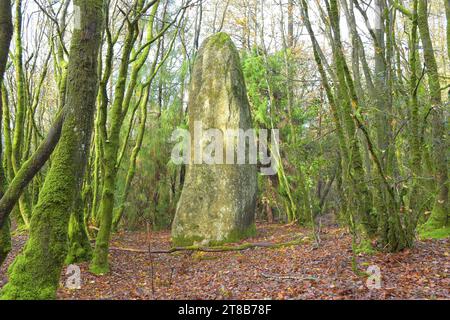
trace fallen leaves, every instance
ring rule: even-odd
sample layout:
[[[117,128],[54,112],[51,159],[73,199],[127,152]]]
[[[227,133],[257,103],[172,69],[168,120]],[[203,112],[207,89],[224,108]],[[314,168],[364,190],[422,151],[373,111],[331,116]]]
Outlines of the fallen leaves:
[[[306,241],[294,246],[278,248],[255,248],[244,251],[206,252],[178,252],[170,254],[152,254],[153,265],[147,253],[139,252],[139,248],[147,248],[147,237],[145,233],[123,232],[115,235],[111,245],[133,249],[137,252],[114,250],[110,251],[111,272],[104,276],[95,276],[88,271],[88,264],[81,264],[82,290],[70,290],[63,287],[65,280],[65,270],[63,270],[58,297],[62,299],[450,299],[450,284],[449,277],[450,263],[448,258],[449,239],[418,242],[415,248],[396,254],[357,255],[358,266],[364,271],[369,266],[377,265],[381,269],[382,289],[369,290],[366,285],[366,278],[357,276],[352,270],[351,237],[343,230],[336,228],[322,230],[320,247],[313,248],[313,244]],[[258,226],[258,237],[247,240],[254,243],[273,242],[287,242],[300,237],[306,237],[311,231],[293,226],[286,226],[262,224]],[[150,246],[152,250],[166,250],[170,248],[170,234],[166,231],[152,233]],[[23,239],[14,239],[14,255],[18,252],[23,244]],[[0,286],[6,281],[4,265],[0,271]],[[10,256],[8,263],[13,260]]]

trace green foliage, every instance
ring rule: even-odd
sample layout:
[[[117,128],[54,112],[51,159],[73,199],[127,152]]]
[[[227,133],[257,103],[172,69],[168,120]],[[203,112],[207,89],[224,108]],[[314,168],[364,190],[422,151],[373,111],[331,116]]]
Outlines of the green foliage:
[[[128,198],[125,204],[123,226],[129,229],[136,229],[142,227],[145,221],[150,222],[153,229],[157,230],[169,228],[175,212],[180,190],[179,184],[179,172],[181,167],[174,165],[170,160],[173,145],[170,141],[171,135],[180,122],[180,110],[176,106],[162,110],[161,114],[156,116],[154,114],[149,119],[141,150],[137,161],[136,172]],[[128,166],[128,161],[125,159],[119,174],[116,192],[121,193],[125,183],[126,173]]]
[[[323,110],[323,102],[315,98],[299,104],[295,99],[291,102],[292,106],[289,111],[288,91],[290,79],[286,78],[288,74],[296,74],[299,65],[295,63],[298,57],[290,51],[278,51],[272,54],[265,55],[256,49],[243,53],[242,63],[253,119],[257,128],[276,128],[280,130],[281,150],[284,168],[279,175],[278,181],[269,181],[266,176],[259,179],[259,187],[261,191],[259,207],[263,208],[269,205],[280,220],[297,220],[303,224],[311,223],[311,211],[318,212],[319,200],[312,194],[317,180],[326,173],[325,177],[333,174],[333,162],[336,156],[330,152],[328,147],[335,143],[333,137],[327,137],[318,143],[314,143],[315,133],[311,128],[317,125],[317,117]],[[328,126],[327,120],[322,120],[324,126]],[[286,58],[290,62],[286,71]]]
[[[247,88],[247,91],[251,107],[253,119],[256,125],[267,128],[271,128],[270,109],[270,104],[274,102],[273,108],[279,112],[285,109],[287,98],[285,92],[285,77],[283,74],[284,65],[282,52],[277,52],[276,54],[265,57],[257,52],[257,50],[253,50],[252,52],[244,53],[242,59],[242,66]],[[276,118],[271,121],[279,122],[279,114],[275,113]]]

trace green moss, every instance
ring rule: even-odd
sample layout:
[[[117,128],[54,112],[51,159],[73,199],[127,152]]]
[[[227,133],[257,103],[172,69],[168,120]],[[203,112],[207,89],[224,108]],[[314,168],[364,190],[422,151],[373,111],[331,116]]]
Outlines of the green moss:
[[[55,299],[58,282],[62,267],[63,256],[65,251],[65,243],[54,243],[52,246],[53,240],[48,242],[48,238],[54,238],[55,233],[51,232],[43,237],[36,237],[40,232],[33,232],[33,230],[22,254],[18,256],[8,270],[9,278],[9,282],[4,286],[0,292],[0,299],[5,300],[34,300],[32,299],[42,300]],[[33,229],[38,231],[42,225]],[[32,227],[35,222],[32,221]]]
[[[0,292],[0,299],[55,299],[63,264],[67,255],[68,243],[68,225],[76,194],[80,188],[86,162],[86,154],[89,150],[89,142],[91,137],[93,113],[95,109],[97,59],[91,59],[97,56],[99,47],[101,30],[97,27],[93,36],[86,38],[82,30],[74,30],[71,42],[70,57],[66,98],[66,115],[59,142],[54,154],[52,162],[39,195],[38,203],[34,209],[30,225],[30,235],[24,250],[15,260],[9,269],[9,281]],[[93,1],[78,0],[74,2],[82,7],[82,21],[89,22],[97,26],[101,25],[102,18],[101,1],[97,0]]]
[[[4,225],[0,230],[0,266],[2,265],[11,249],[11,245],[10,224],[10,219],[7,219],[4,224]]]
[[[30,236],[23,252],[18,256],[9,270],[9,281],[3,288],[0,294],[2,299],[54,299],[62,267],[67,251],[67,225],[69,218],[70,206],[72,202],[72,188],[74,184],[74,175],[60,176],[61,169],[69,167],[70,160],[64,156],[61,148],[59,154],[55,158],[53,165],[48,174],[41,193],[39,202],[33,213],[33,217],[31,221]]]
[[[422,239],[440,239],[449,237],[450,231],[450,227],[447,223],[448,218],[446,213],[443,209],[438,206],[435,206],[428,220],[418,228],[419,237]]]
[[[421,232],[426,232],[431,231],[437,229],[445,228],[447,224],[448,219],[448,215],[446,211],[442,206],[436,205],[435,205],[429,218],[426,222],[426,223],[421,226],[420,229]]]
[[[250,238],[255,236],[257,232],[255,223],[250,225],[250,226],[243,230],[238,230],[236,229],[229,233],[225,240],[220,243],[220,244],[227,243],[233,243],[238,242],[243,239]]]
[[[203,241],[205,239],[199,236],[192,236],[188,237],[181,235],[182,236],[177,236],[172,238],[172,246],[175,247],[186,247],[191,246],[195,243],[199,243]]]
[[[78,243],[74,243],[74,245],[69,248],[69,251],[67,256],[65,262],[66,265],[73,264],[90,261],[92,257],[92,250],[90,247],[88,248],[80,246]]]
[[[446,227],[437,229],[431,229],[421,228],[419,231],[419,235],[420,239],[442,239],[449,238],[450,236],[450,226]]]
[[[224,46],[226,42],[231,41],[231,39],[229,35],[227,33],[223,32],[219,32],[212,36],[206,41],[208,45],[222,47]]]
[[[97,237],[96,246],[93,255],[92,261],[90,265],[90,271],[95,274],[100,275],[106,274],[110,271],[109,267],[108,254],[109,250],[110,228],[108,229],[104,229],[103,234],[98,233]],[[111,225],[111,220],[112,219],[108,220],[110,227]],[[106,231],[108,232],[106,235]]]
[[[82,201],[80,198],[75,202],[79,202],[74,212],[71,216],[70,219],[68,232],[69,236],[69,248],[67,256],[64,264],[70,264],[79,263],[83,262],[90,261],[92,257],[92,250],[84,222],[83,215]]]
[[[106,264],[99,265],[95,264],[91,264],[89,268],[90,272],[97,275],[104,275],[110,272],[109,264],[104,265]]]
[[[372,245],[370,241],[371,240],[365,239],[363,241],[354,247],[354,250],[355,254],[361,254],[361,253],[365,254],[372,255],[377,253],[377,251]]]

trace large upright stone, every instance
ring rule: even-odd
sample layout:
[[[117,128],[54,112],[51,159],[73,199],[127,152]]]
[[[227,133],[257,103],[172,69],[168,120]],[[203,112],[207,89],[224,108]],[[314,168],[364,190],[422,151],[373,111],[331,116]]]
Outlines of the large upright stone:
[[[181,246],[196,244],[209,245],[236,241],[252,234],[255,230],[254,221],[257,190],[257,169],[256,164],[249,164],[248,158],[245,164],[194,164],[194,123],[201,121],[204,130],[213,128],[218,129],[223,133],[228,129],[250,129],[252,124],[251,117],[244,79],[237,50],[229,36],[224,33],[218,33],[205,40],[196,57],[190,86],[188,110],[191,140],[191,159],[187,168],[184,186],[178,205],[172,228],[172,240],[174,245]],[[245,140],[248,148],[250,140]],[[227,157],[225,149],[223,157]],[[224,138],[226,143],[231,141]]]

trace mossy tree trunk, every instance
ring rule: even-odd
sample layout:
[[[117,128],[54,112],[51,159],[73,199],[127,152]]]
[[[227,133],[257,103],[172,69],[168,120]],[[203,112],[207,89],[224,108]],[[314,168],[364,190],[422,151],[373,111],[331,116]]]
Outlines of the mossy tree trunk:
[[[14,123],[14,128],[12,146],[12,163],[14,174],[16,174],[20,168],[22,160],[22,154],[24,143],[25,124],[27,109],[26,93],[25,84],[23,64],[22,28],[22,0],[17,0],[15,4],[14,31],[14,41],[15,49],[14,56],[15,78],[17,90],[16,105]],[[19,200],[19,207],[25,228],[29,228],[29,221],[31,213],[30,207],[25,195],[22,195]]]
[[[437,193],[431,215],[424,228],[429,230],[432,229],[437,229],[448,226],[449,222],[449,216],[448,195],[449,191],[448,182],[448,165],[447,158],[448,146],[446,138],[447,133],[446,124],[446,120],[442,98],[441,91],[438,68],[428,23],[428,7],[429,1],[425,0],[419,0],[418,7],[418,26],[423,48],[424,58],[428,80],[431,100],[432,144],[437,189]]]
[[[1,85],[1,95],[2,117],[2,126],[0,130],[3,129],[3,140],[4,148],[2,154],[2,165],[3,169],[4,181],[2,181],[2,199],[4,196],[6,185],[11,180],[14,175],[12,167],[12,159],[11,152],[12,148],[11,143],[10,116],[9,104],[7,90],[3,82]],[[0,250],[3,256],[2,260],[5,259],[11,248],[10,219],[10,217],[3,218],[3,223],[8,224],[7,226],[2,226],[2,219],[0,213],[0,237],[2,238],[0,246]],[[12,29],[13,27],[11,23],[11,38],[12,36]],[[0,265],[2,264],[0,261]]]
[[[105,19],[105,27],[106,53],[105,57],[100,59],[101,65],[99,63],[99,69],[101,66],[104,70],[99,84],[98,105],[95,122],[95,131],[94,150],[95,155],[93,172],[92,191],[92,202],[90,214],[85,218],[86,222],[90,220],[95,225],[99,225],[98,208],[98,196],[102,189],[101,188],[102,183],[100,170],[103,163],[104,152],[103,151],[103,147],[106,141],[106,126],[108,102],[109,102],[107,89],[112,73],[112,68],[114,53],[114,47],[119,37],[120,32],[119,32],[113,36],[109,25],[110,21],[109,12],[109,8],[110,0],[106,0],[104,3]],[[99,74],[101,74],[100,69],[99,70]]]
[[[23,191],[49,158],[59,140],[64,118],[62,111],[57,117],[53,125],[50,129],[46,137],[26,162],[24,162],[20,169],[9,183],[0,201],[0,227],[8,218],[10,213],[20,197]]]
[[[58,87],[59,101],[59,105],[60,109],[64,105],[67,88],[67,78],[68,64],[66,56],[67,56],[66,48],[64,44],[64,38],[66,31],[68,8],[71,1],[65,1],[61,10],[59,17],[59,22],[57,28],[62,28],[58,30],[58,36],[55,41],[57,42],[56,51],[54,59],[56,66],[55,70],[58,70],[56,77]]]
[[[116,181],[118,167],[120,144],[119,136],[134,93],[138,82],[139,74],[147,59],[151,44],[162,37],[171,24],[165,24],[163,28],[155,35],[153,31],[155,18],[159,5],[159,1],[154,1],[151,6],[152,10],[148,22],[146,42],[136,51],[139,55],[135,55],[130,59],[132,49],[138,35],[137,18],[128,23],[128,31],[125,39],[118,79],[115,89],[114,101],[111,108],[111,114],[109,130],[106,129],[106,122],[103,121],[101,130],[103,145],[103,161],[102,165],[103,173],[103,182],[102,197],[99,210],[100,224],[100,229],[97,236],[95,248],[92,261],[90,267],[91,271],[98,274],[109,272],[108,257],[109,241],[113,223]],[[131,59],[133,62],[128,86],[125,86]],[[138,13],[143,7],[143,0],[137,0]],[[177,21],[180,10],[172,22]]]
[[[9,100],[7,91],[6,87],[3,82],[1,90],[2,110],[2,124],[4,143],[3,165],[5,169],[5,173],[6,175],[7,181],[11,181],[14,176],[12,165],[12,146],[11,137],[10,118],[11,120],[9,105]]]
[[[6,67],[11,39],[13,32],[11,5],[10,0],[0,0],[0,137],[2,137],[2,125],[1,121],[3,113],[3,107],[9,107],[3,105],[3,90],[5,90],[3,83],[3,79]],[[2,226],[0,224],[0,267],[11,249],[10,225],[9,220]],[[3,148],[1,138],[0,140],[0,197],[2,197],[7,183],[6,178],[7,174],[4,170],[3,161],[3,154],[2,152]]]
[[[393,68],[393,32],[392,27],[394,22],[392,12],[388,10],[385,2],[381,0],[375,1],[378,15],[377,27],[373,30],[375,49],[375,69],[376,103],[377,155],[381,168],[375,165],[375,175],[378,179],[378,190],[376,200],[374,204],[377,209],[379,224],[379,232],[382,244],[392,251],[397,251],[402,249],[407,246],[411,246],[414,236],[414,232],[408,232],[403,228],[407,221],[401,221],[400,214],[401,201],[398,191],[399,188],[394,187],[399,175],[396,156],[396,139],[394,136],[395,127],[393,126],[395,114],[393,107],[393,99],[392,95],[394,91],[392,86]],[[384,177],[379,177],[381,173]]]
[[[80,192],[77,192],[74,204],[72,213],[70,217],[68,230],[69,242],[69,247],[67,256],[65,262],[66,264],[70,264],[83,262],[91,260],[92,254],[92,250],[86,226],[84,218],[85,211],[84,210],[84,204],[85,204],[83,195],[80,189]]]
[[[86,177],[82,190],[76,195],[77,201],[69,221],[69,247],[68,254],[66,258],[66,264],[85,262],[91,260],[93,253],[87,227],[90,216],[95,218],[95,212],[98,194],[99,176],[99,170],[100,162],[102,157],[100,153],[101,143],[99,126],[104,115],[106,122],[107,92],[106,94],[107,83],[112,73],[113,46],[117,39],[112,39],[109,27],[109,7],[110,1],[104,1],[104,18],[105,32],[108,46],[105,60],[100,54],[97,68],[99,76],[102,74],[103,62],[105,63],[105,68],[104,73],[99,83],[99,90],[97,98],[99,106],[96,115],[93,150],[90,150],[91,154],[86,153],[87,159],[83,160],[89,164],[85,175]],[[95,155],[93,160],[94,164],[93,169],[94,181],[89,180],[91,167],[88,161],[88,159]],[[88,201],[92,205],[92,209],[87,205]],[[93,199],[88,199],[92,196]]]
[[[343,182],[348,180],[347,170],[349,167],[348,149],[340,114],[336,102],[336,98],[329,81],[324,64],[323,53],[321,50],[310,21],[308,5],[306,0],[302,0],[301,7],[301,14],[312,43],[314,57],[321,79],[322,86],[323,86],[331,109],[333,121],[336,127],[340,154],[338,167],[340,168],[338,175],[338,185],[342,186]],[[344,190],[344,188],[338,188],[342,197],[341,200],[341,213],[344,217],[347,215],[348,201],[348,196]]]
[[[62,130],[62,134],[51,165],[40,194],[38,203],[34,209],[30,227],[30,235],[24,250],[16,259],[9,270],[9,281],[3,288],[1,292],[1,299],[51,299],[55,298],[62,267],[67,253],[67,233],[69,220],[76,198],[76,194],[80,191],[85,164],[83,160],[89,149],[97,89],[97,61],[102,25],[102,0],[74,0],[74,5],[80,8],[79,13],[80,27],[74,29],[71,42],[66,99],[66,115]]]
[[[13,32],[12,18],[11,5],[11,0],[0,0],[0,82],[2,82],[6,67],[8,56],[10,44]]]
[[[14,62],[16,86],[17,88],[15,123],[14,130],[14,135],[12,147],[12,154],[14,173],[19,170],[21,159],[21,149],[23,141],[24,131],[24,125],[26,108],[25,95],[25,88],[23,70],[23,51],[21,39],[22,39],[22,0],[17,0],[15,4],[14,33],[14,41],[15,49],[13,62]]]
[[[115,197],[114,197],[117,172],[117,158],[120,145],[119,137],[124,118],[124,114],[122,108],[125,97],[128,72],[131,52],[137,37],[137,21],[128,21],[128,30],[124,42],[118,78],[115,88],[115,94],[113,103],[111,107],[110,130],[107,130],[106,115],[102,122],[101,127],[103,154],[102,162],[103,180],[102,195],[99,208],[100,229],[97,235],[93,258],[90,267],[91,271],[98,274],[102,274],[109,271],[108,258],[108,252],[110,235],[112,226],[113,212]],[[139,7],[142,8],[142,1],[139,1]]]
[[[351,169],[349,173],[351,182],[351,187],[357,200],[358,204],[351,205],[349,208],[353,208],[357,213],[356,217],[360,219],[362,225],[369,236],[373,236],[376,232],[377,228],[372,206],[372,196],[365,182],[365,175],[361,151],[361,147],[357,131],[359,125],[356,121],[359,112],[359,102],[355,90],[353,80],[350,75],[343,51],[340,33],[340,25],[339,12],[337,0],[331,0],[327,6],[329,16],[333,35],[333,58],[336,66],[337,84],[337,93],[340,106],[340,112],[345,130],[349,154],[348,155],[348,164]]]
[[[418,30],[418,22],[417,18],[418,0],[411,0],[411,6],[412,10],[410,18],[411,22],[409,41],[410,52],[408,57],[410,70],[409,87],[409,91],[410,125],[409,143],[411,147],[411,165],[412,177],[407,209],[412,210],[412,215],[409,222],[408,229],[408,233],[414,232],[420,215],[423,198],[422,192],[420,192],[420,188],[421,184],[419,180],[422,174],[422,160],[423,138],[421,134],[420,121],[420,112],[418,96],[418,70],[420,67],[420,59],[418,49],[418,43],[419,39]]]
[[[139,126],[135,144],[132,150],[131,155],[130,162],[127,173],[124,190],[122,196],[121,202],[116,210],[114,210],[113,223],[113,230],[117,230],[119,224],[124,212],[127,199],[131,186],[132,181],[134,177],[136,169],[136,162],[141,148],[144,135],[145,131],[147,115],[147,105],[149,97],[149,92],[150,86],[142,90],[145,90],[144,96],[140,102],[140,107]]]

